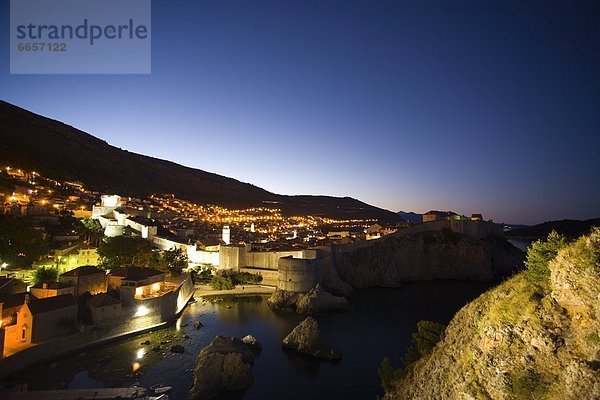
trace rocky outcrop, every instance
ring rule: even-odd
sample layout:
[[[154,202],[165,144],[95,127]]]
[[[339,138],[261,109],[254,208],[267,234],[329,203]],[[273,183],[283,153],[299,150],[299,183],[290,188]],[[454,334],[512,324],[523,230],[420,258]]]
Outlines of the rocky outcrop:
[[[561,250],[549,264],[548,284],[540,285],[540,278],[529,271],[524,271],[484,294],[460,310],[450,323],[441,340],[428,355],[403,370],[397,372],[385,399],[532,399],[600,399],[600,230],[596,229],[592,234]]]
[[[301,314],[312,314],[312,315],[321,313],[347,310],[349,306],[348,300],[344,297],[332,295],[323,289],[320,284],[318,284],[307,293],[300,296],[299,297],[296,303],[296,311]]]
[[[308,314],[315,315],[315,314],[345,310],[349,308],[348,300],[344,297],[332,295],[323,289],[320,284],[318,284],[307,293],[296,293],[277,289],[267,301],[269,306],[273,309],[278,310],[294,310],[301,314]]]
[[[296,311],[296,304],[300,295],[299,293],[276,289],[266,302],[273,310],[280,311]]]
[[[209,345],[202,350],[196,361],[193,386],[188,395],[188,399],[212,399],[225,392],[244,390],[251,386],[254,380],[251,368],[255,359],[262,347],[258,341],[252,336],[246,336],[242,340],[232,337],[217,336]]]
[[[322,342],[320,337],[320,333],[317,321],[311,317],[308,317],[294,328],[290,334],[284,338],[282,342],[283,348],[312,356],[320,359],[333,361],[341,359],[342,355],[339,351],[326,348]]]
[[[422,281],[444,279],[491,281],[508,275],[522,267],[523,253],[502,238],[491,237],[480,240],[449,231],[423,233],[400,237],[388,237],[370,246],[344,254],[339,269],[342,278],[356,288],[383,287],[396,287],[407,281]]]
[[[326,291],[330,293],[335,295],[347,297],[351,295],[354,290],[352,286],[346,282],[341,279],[336,269],[333,264],[333,261],[331,255],[325,257],[325,261],[321,263],[322,273],[321,271],[322,277],[321,282]]]

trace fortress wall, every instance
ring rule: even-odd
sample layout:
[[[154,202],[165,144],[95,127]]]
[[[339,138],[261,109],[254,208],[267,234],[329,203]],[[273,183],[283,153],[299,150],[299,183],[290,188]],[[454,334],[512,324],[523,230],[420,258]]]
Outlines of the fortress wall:
[[[439,231],[445,228],[451,229],[454,232],[459,233],[478,239],[483,239],[490,235],[504,237],[503,225],[487,221],[457,220],[441,220],[443,221],[428,222],[420,224],[414,225],[408,228],[401,229],[392,236],[402,236],[430,231]]]
[[[276,270],[278,269],[278,263],[280,258],[289,256],[297,258],[302,258],[303,254],[302,249],[297,251],[263,252],[247,252],[247,266],[254,267]]]
[[[219,251],[212,251],[198,250],[196,246],[187,246],[187,254],[189,262],[196,264],[209,264],[218,267],[220,263],[220,255]]]
[[[231,269],[235,271],[239,271],[239,269],[246,266],[246,257],[247,249],[246,247],[228,246],[220,246],[219,251],[219,264],[218,262],[219,269]]]
[[[278,289],[283,290],[300,293],[305,293],[309,291],[320,282],[320,267],[317,260],[313,259],[306,259],[287,257],[279,259],[278,273],[279,277],[278,282]]]

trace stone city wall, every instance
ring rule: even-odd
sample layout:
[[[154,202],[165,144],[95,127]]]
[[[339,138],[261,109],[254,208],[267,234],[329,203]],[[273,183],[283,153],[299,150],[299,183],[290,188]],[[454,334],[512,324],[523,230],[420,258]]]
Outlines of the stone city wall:
[[[278,289],[292,292],[305,293],[309,291],[320,282],[321,269],[317,259],[302,259],[289,257],[279,258],[278,275]]]

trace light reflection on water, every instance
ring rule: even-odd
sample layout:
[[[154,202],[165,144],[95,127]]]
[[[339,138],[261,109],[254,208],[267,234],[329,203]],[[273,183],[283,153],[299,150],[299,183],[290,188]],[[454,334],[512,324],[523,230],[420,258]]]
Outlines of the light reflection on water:
[[[286,398],[286,400],[312,398],[340,398],[373,399],[380,391],[377,369],[382,358],[387,355],[396,366],[410,342],[410,336],[419,320],[426,319],[447,322],[460,307],[490,286],[485,284],[454,281],[412,283],[400,289],[378,289],[362,291],[351,298],[352,309],[348,312],[325,315],[318,318],[324,343],[343,351],[344,357],[338,364],[320,363],[306,357],[281,351],[281,341],[302,318],[294,313],[276,314],[267,307],[266,297],[258,296],[233,299],[216,303],[191,303],[178,321],[170,327],[87,350],[83,353],[70,355],[27,370],[14,377],[14,382],[26,384],[30,390],[73,388],[126,387],[135,384],[147,387],[157,384],[172,386],[171,399],[184,399],[192,382],[192,372],[197,354],[217,335],[229,335],[241,337],[252,333],[264,346],[253,368],[255,383],[248,391],[227,396],[232,399]],[[181,344],[186,348],[183,354],[171,353],[168,349],[173,344]],[[197,330],[192,323],[197,320],[202,321],[203,327]],[[150,345],[141,345],[148,340]]]

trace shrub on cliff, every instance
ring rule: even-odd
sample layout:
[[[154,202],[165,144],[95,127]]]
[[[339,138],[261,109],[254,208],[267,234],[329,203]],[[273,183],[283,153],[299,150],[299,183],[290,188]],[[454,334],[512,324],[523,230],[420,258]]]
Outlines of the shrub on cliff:
[[[405,365],[408,366],[423,357],[431,353],[436,344],[442,339],[446,326],[440,323],[433,321],[422,320],[417,323],[417,332],[412,334],[412,345],[407,350],[402,360]]]
[[[525,265],[527,268],[527,279],[536,286],[540,294],[548,293],[549,287],[549,279],[550,275],[549,262],[555,258],[560,250],[567,246],[569,242],[567,238],[553,230],[548,236],[546,240],[538,240],[532,244],[528,250]]]

